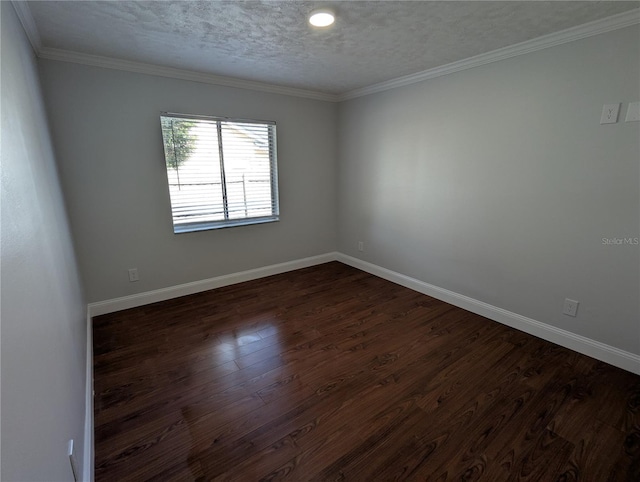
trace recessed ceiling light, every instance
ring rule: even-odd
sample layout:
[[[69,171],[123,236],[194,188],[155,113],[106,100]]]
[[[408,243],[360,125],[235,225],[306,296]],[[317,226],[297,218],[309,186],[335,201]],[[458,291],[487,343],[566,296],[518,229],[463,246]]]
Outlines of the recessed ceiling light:
[[[328,27],[334,23],[335,19],[334,13],[330,10],[326,9],[314,10],[309,17],[309,23],[316,27]]]

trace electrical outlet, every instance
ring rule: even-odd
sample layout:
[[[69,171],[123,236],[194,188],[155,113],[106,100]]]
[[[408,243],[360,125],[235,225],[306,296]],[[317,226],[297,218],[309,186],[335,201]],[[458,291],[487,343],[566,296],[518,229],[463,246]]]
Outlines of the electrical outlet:
[[[137,268],[133,268],[128,270],[129,277],[129,281],[132,282],[134,282],[139,281],[139,277]]]
[[[67,452],[69,459],[74,480],[74,482],[78,482],[78,477],[77,464],[74,451],[74,440],[70,439],[67,446]]]
[[[577,311],[579,303],[578,301],[573,300],[569,299],[565,299],[564,304],[563,312],[564,314],[569,316],[576,317],[577,315]]]
[[[600,124],[608,124],[617,123],[620,105],[619,103],[615,104],[604,104],[602,112],[600,122]]]
[[[358,244],[358,251],[363,252],[364,250],[364,243],[363,241],[359,241]]]

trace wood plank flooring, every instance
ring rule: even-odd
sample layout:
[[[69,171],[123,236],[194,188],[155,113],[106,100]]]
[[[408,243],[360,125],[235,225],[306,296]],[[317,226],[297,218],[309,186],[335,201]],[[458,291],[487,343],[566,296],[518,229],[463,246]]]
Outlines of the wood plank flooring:
[[[640,481],[640,377],[536,338],[349,267],[336,262],[94,318],[95,469],[96,481],[193,480],[369,481],[373,480],[492,481]]]

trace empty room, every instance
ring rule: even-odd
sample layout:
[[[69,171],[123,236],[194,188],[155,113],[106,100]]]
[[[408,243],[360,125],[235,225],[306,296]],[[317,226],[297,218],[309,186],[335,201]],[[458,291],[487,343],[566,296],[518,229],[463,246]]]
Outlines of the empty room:
[[[4,481],[290,480],[295,481],[640,481],[640,2],[636,1],[1,1],[1,411],[0,478]]]

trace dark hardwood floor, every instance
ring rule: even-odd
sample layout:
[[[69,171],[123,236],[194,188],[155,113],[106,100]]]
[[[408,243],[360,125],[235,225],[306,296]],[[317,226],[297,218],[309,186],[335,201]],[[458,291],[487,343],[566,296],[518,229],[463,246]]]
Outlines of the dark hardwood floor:
[[[97,481],[154,480],[220,480],[367,481],[371,480],[496,481],[640,481],[640,377],[349,267],[336,262],[94,318],[95,431],[95,473]]]

